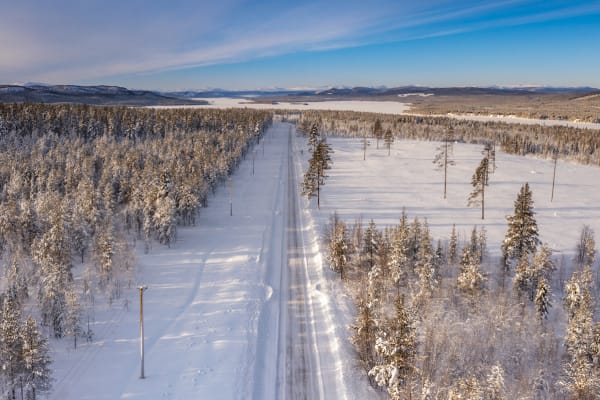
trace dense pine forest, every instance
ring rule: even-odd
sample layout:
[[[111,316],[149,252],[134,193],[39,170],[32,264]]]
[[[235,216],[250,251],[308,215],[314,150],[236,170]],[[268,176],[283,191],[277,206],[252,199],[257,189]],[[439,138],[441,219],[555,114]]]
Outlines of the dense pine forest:
[[[178,225],[191,225],[213,189],[232,172],[251,146],[258,141],[273,119],[270,112],[244,110],[152,109],[74,105],[0,104],[0,361],[0,386],[2,395],[12,399],[17,391],[30,398],[51,388],[50,363],[45,332],[56,338],[70,338],[76,348],[78,338],[91,338],[93,334],[85,326],[84,319],[90,318],[96,301],[118,302],[123,287],[136,283],[134,247],[142,246],[147,253],[155,244],[169,246],[175,239]]]

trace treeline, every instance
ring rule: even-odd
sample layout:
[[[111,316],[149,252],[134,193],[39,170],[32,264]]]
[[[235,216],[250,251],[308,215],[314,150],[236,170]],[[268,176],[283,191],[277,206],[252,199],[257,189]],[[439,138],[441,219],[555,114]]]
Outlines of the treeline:
[[[56,338],[71,336],[76,346],[77,337],[91,337],[91,332],[85,332],[82,325],[84,311],[92,309],[97,292],[105,295],[110,302],[118,300],[124,285],[130,284],[134,278],[134,245],[137,240],[149,251],[154,241],[169,246],[176,238],[176,226],[194,224],[199,209],[205,204],[211,191],[232,172],[247,152],[271,123],[273,117],[269,112],[246,110],[147,109],[74,105],[0,104],[0,265],[2,302],[27,309]],[[19,366],[2,354],[1,384],[4,392],[13,391],[16,384],[12,371]],[[1,331],[0,344],[7,343],[9,333]],[[4,311],[0,316],[3,325],[10,316]]]
[[[442,141],[449,130],[453,131],[449,140],[467,143],[494,143],[509,154],[523,155],[532,154],[542,157],[550,158],[556,156],[562,159],[572,160],[584,164],[600,165],[600,135],[594,130],[560,126],[544,126],[536,124],[531,125],[461,120],[445,117],[398,115],[390,115],[345,111],[303,111],[297,124],[300,130],[308,131],[313,124],[319,124],[324,134],[348,137],[365,138],[373,138],[377,132],[384,133],[389,129],[396,138],[435,141]],[[379,129],[373,129],[378,125]]]
[[[598,284],[593,275],[596,253],[593,231],[585,226],[576,247],[577,253],[574,260],[557,260],[547,246],[539,243],[528,191],[525,185],[515,203],[515,214],[508,219],[506,238],[502,246],[502,260],[489,257],[485,227],[474,227],[470,234],[461,237],[454,227],[445,240],[434,241],[430,234],[427,220],[412,219],[403,211],[398,225],[379,229],[373,221],[348,223],[333,215],[324,232],[328,264],[338,273],[355,300],[357,312],[351,339],[355,346],[360,364],[374,387],[381,387],[394,400],[415,399],[445,400],[466,399],[494,400],[523,398],[534,399],[600,399],[600,324],[595,314]],[[563,281],[564,270],[574,270],[570,280]]]

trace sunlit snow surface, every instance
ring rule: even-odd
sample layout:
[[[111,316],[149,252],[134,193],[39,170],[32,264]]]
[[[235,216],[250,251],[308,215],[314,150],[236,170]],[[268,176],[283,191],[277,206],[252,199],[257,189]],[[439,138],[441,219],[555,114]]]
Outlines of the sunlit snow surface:
[[[352,100],[306,102],[292,102],[258,103],[249,98],[195,98],[209,103],[205,105],[173,106],[156,106],[156,108],[187,108],[191,107],[206,108],[240,108],[286,110],[322,110],[367,112],[385,114],[411,114],[410,108],[411,104],[397,101],[374,101]],[[450,113],[436,116],[447,117],[464,120],[471,120],[485,122],[500,122],[531,125],[536,124],[548,126],[566,126],[580,128],[600,130],[600,123],[595,123],[575,121],[544,119],[546,120],[524,118],[511,115],[466,115]]]
[[[252,176],[252,157],[247,157],[233,177],[233,217],[229,216],[228,187],[219,188],[201,212],[195,227],[179,228],[177,242],[170,248],[155,243],[149,254],[144,254],[142,244],[138,242],[139,274],[134,283],[149,285],[145,295],[146,379],[139,380],[139,322],[138,291],[133,287],[124,291],[124,297],[109,308],[99,293],[91,322],[96,338],[90,343],[83,342],[75,352],[70,340],[52,341],[56,382],[50,399],[248,399],[256,392],[256,384],[266,385],[277,373],[272,351],[260,352],[256,349],[270,349],[275,336],[276,321],[266,321],[267,331],[258,333],[261,312],[278,300],[279,291],[272,274],[283,264],[284,191],[285,187],[288,126],[278,124],[267,134],[267,139],[256,148],[255,172]],[[497,254],[506,229],[506,215],[512,212],[514,199],[522,184],[530,182],[541,240],[547,242],[557,253],[571,258],[582,224],[588,224],[600,235],[600,168],[573,164],[559,161],[554,201],[550,202],[553,165],[551,161],[513,156],[498,152],[495,171],[486,190],[486,220],[480,220],[480,210],[466,207],[471,177],[481,158],[482,146],[455,144],[453,159],[457,162],[448,171],[448,199],[442,199],[443,174],[432,163],[437,142],[397,141],[392,145],[390,157],[382,142],[379,149],[371,142],[364,162],[361,139],[328,138],[334,150],[333,164],[322,193],[321,210],[316,210],[314,203],[303,200],[304,238],[308,256],[309,296],[315,310],[313,315],[324,386],[339,389],[336,399],[363,399],[377,396],[368,386],[363,372],[356,365],[348,338],[352,314],[351,303],[341,290],[338,278],[326,268],[317,237],[320,228],[334,210],[349,222],[361,216],[366,224],[372,217],[379,226],[396,224],[404,206],[410,218],[427,218],[434,238],[447,238],[454,223],[462,239],[469,235],[473,225],[484,226],[488,233],[488,247],[491,254]],[[298,137],[294,145],[297,166],[305,165],[307,154],[303,139]]]

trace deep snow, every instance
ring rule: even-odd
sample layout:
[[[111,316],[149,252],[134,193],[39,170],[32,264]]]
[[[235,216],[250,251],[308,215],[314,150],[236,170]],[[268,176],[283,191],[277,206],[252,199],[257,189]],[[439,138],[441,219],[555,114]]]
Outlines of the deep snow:
[[[170,249],[156,243],[149,254],[143,254],[143,244],[138,242],[139,272],[135,283],[149,285],[145,295],[146,380],[139,379],[139,357],[138,292],[135,286],[125,291],[125,299],[108,307],[103,300],[97,300],[91,325],[96,337],[91,343],[81,343],[75,351],[70,340],[52,341],[55,373],[53,399],[214,399],[277,398],[278,347],[273,344],[277,331],[282,289],[276,284],[286,255],[284,246],[286,169],[288,124],[276,124],[256,148],[255,172],[252,176],[252,153],[233,176],[233,216],[229,216],[228,185],[219,188],[200,214],[195,227],[179,228],[177,241]],[[480,220],[480,210],[466,207],[470,179],[481,157],[482,146],[455,144],[454,159],[458,165],[449,168],[448,199],[442,199],[442,172],[435,170],[432,162],[438,142],[395,141],[390,157],[383,147],[377,150],[374,143],[368,148],[366,161],[362,160],[362,139],[328,138],[334,150],[333,165],[323,190],[321,210],[317,210],[313,201],[301,200],[301,222],[305,253],[307,292],[314,343],[326,396],[335,393],[337,399],[361,399],[377,397],[379,393],[369,388],[364,374],[356,365],[348,338],[353,309],[335,274],[329,271],[320,250],[318,237],[330,214],[336,210],[343,219],[352,220],[361,216],[365,222],[372,218],[381,226],[397,223],[402,209],[406,207],[409,217],[427,218],[434,238],[447,238],[454,222],[463,240],[475,225],[487,227],[489,252],[496,253],[506,230],[505,216],[512,212],[513,202],[520,187],[525,181],[531,184],[540,235],[557,253],[571,257],[582,225],[587,224],[600,233],[600,191],[596,189],[600,176],[600,168],[559,162],[554,200],[550,202],[552,161],[497,153],[497,171],[490,176],[485,221]],[[299,175],[308,156],[304,139],[292,135],[296,169]]]

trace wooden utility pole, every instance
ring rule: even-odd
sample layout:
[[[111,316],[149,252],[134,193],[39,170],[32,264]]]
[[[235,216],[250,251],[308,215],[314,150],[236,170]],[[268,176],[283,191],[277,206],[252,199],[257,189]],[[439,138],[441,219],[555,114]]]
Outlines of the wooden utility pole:
[[[145,379],[144,366],[144,334],[143,311],[143,294],[146,289],[147,291],[147,286],[139,286],[140,304],[140,350],[141,360],[140,379]]]

